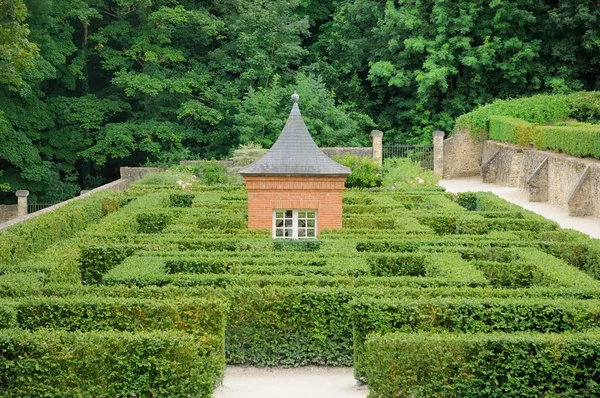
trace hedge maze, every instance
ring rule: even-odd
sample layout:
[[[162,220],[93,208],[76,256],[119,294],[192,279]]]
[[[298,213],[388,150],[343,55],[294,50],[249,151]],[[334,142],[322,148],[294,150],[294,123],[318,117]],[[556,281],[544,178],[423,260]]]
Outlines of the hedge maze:
[[[346,190],[342,231],[323,231],[319,241],[274,242],[268,230],[247,230],[245,189],[233,186],[201,187],[184,192],[176,185],[137,184],[125,192],[92,196],[0,234],[0,396],[130,396],[209,397],[222,377],[225,364],[256,366],[353,365],[358,380],[368,383],[371,397],[413,396],[484,397],[517,396],[597,396],[600,392],[600,243],[582,234],[557,228],[556,224],[487,193],[452,195],[435,188],[410,191]]]

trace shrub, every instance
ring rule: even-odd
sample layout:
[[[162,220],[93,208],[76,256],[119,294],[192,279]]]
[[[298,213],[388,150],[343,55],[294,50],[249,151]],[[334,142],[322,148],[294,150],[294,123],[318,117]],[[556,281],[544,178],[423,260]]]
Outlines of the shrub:
[[[593,157],[600,160],[600,125],[580,125],[578,126],[545,126],[541,127],[541,139],[537,148],[539,149],[556,151],[579,157]]]
[[[371,274],[375,276],[425,276],[426,272],[425,259],[425,254],[403,253],[401,254],[386,254],[374,255],[370,257],[369,262]]]
[[[132,255],[135,251],[135,247],[131,245],[82,245],[80,249],[81,253],[80,258],[80,268],[82,283],[87,284],[92,284],[102,282],[102,277],[106,272],[122,262],[127,257]]]
[[[434,176],[433,171],[429,170],[425,170],[417,163],[405,158],[390,158],[384,160],[383,169],[382,186],[386,188],[395,189],[413,189],[423,187],[429,187],[436,186],[439,181],[439,177]]]
[[[0,233],[0,263],[15,263],[43,250],[59,240],[71,237],[91,224],[99,221],[103,215],[102,201],[106,199],[113,197],[115,193],[99,193],[72,202],[52,212],[44,214],[30,220],[15,225]]]
[[[412,299],[404,298],[384,298],[360,297],[351,302],[354,336],[354,362],[355,374],[360,380],[365,378],[364,359],[364,343],[369,333],[409,332],[413,333],[434,332],[488,333],[495,332],[516,332],[523,331],[551,333],[570,331],[578,331],[595,328],[598,322],[600,314],[596,301],[588,302],[581,301],[532,298],[464,298],[456,297]]]
[[[318,251],[322,245],[322,241],[318,240],[312,240],[306,239],[300,240],[278,239],[273,242],[274,246],[274,250],[279,251],[292,251],[307,252]]]
[[[351,173],[346,180],[345,185],[346,187],[365,188],[375,187],[381,185],[381,169],[374,160],[366,157],[362,157],[357,155],[352,155],[347,153],[342,156],[335,156],[333,159],[339,163],[350,168],[351,169]]]
[[[596,332],[558,335],[546,334],[493,334],[458,335],[452,334],[391,334],[370,336],[365,343],[365,365],[370,396],[383,398],[399,396],[498,397],[515,396],[595,396],[600,394],[598,375],[600,363],[594,359],[600,357],[600,335]]]
[[[540,146],[540,128],[536,124],[530,123],[520,119],[502,116],[491,116],[489,123],[489,139],[503,142],[507,142],[522,146],[527,146],[532,143],[536,144],[536,146]]]
[[[189,207],[187,208],[192,207],[192,203],[195,196],[194,194],[186,193],[173,193],[168,196],[170,197],[169,198],[170,206],[175,207],[182,207],[184,208]]]
[[[33,332],[9,329],[0,331],[0,354],[3,364],[0,368],[0,395],[14,397],[36,396],[53,397],[78,396],[127,396],[148,397],[157,396],[186,397],[191,396],[210,397],[223,371],[223,362],[211,354],[217,347],[190,335],[171,331],[132,334],[125,332],[93,332],[85,333],[41,330]]]
[[[141,213],[136,216],[137,226],[137,233],[158,233],[162,231],[167,225],[170,219],[169,214],[156,212],[150,213]]]

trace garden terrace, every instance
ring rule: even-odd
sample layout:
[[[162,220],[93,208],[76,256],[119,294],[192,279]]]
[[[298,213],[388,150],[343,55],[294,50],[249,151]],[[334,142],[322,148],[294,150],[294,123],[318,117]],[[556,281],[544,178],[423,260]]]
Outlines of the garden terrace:
[[[214,385],[220,381],[225,363],[257,366],[354,365],[357,377],[367,382],[373,396],[389,396],[389,390],[416,395],[444,391],[455,397],[466,391],[472,396],[520,395],[523,391],[547,392],[556,387],[553,377],[564,369],[548,355],[551,350],[579,367],[572,380],[585,376],[596,382],[596,361],[587,361],[598,341],[600,286],[600,243],[574,231],[563,231],[554,223],[487,193],[451,195],[438,188],[399,190],[345,190],[343,201],[343,229],[323,231],[318,241],[285,242],[273,241],[270,230],[247,230],[246,189],[234,186],[202,186],[194,182],[186,189],[155,177],[135,183],[127,192],[96,195],[0,234],[0,360],[10,365],[1,367],[0,396],[36,395],[54,376],[58,381],[49,396],[76,395],[128,395],[211,396]],[[510,370],[533,367],[538,360],[551,362],[534,380],[539,389],[502,380],[499,386],[485,384],[474,370],[481,361],[478,351],[491,358],[509,353]],[[399,362],[395,358],[403,358],[402,377],[412,377],[424,366],[440,377],[413,384],[388,375]],[[24,383],[25,368],[42,366],[44,370],[30,384]],[[517,358],[517,347],[542,347],[545,351]],[[590,388],[572,381],[565,390],[588,392]],[[19,369],[25,351],[32,360]],[[455,353],[462,355],[460,363],[448,363]],[[65,354],[68,346],[75,347],[76,357]],[[428,352],[439,352],[441,356],[433,362]],[[76,374],[80,384],[69,385]]]

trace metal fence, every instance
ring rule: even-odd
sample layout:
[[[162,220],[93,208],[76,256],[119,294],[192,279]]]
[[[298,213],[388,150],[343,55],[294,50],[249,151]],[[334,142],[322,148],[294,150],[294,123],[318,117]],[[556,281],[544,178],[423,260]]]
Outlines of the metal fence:
[[[433,144],[394,144],[390,145],[383,145],[383,158],[406,158],[420,164],[425,169],[433,170],[434,165],[433,162]]]
[[[50,207],[61,202],[53,202],[51,203],[28,203],[28,214],[36,212],[45,208]]]

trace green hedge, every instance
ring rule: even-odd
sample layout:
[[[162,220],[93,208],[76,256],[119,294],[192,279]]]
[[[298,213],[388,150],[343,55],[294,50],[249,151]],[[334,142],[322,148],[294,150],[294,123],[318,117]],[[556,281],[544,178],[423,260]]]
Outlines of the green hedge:
[[[573,94],[563,95],[538,95],[526,98],[503,100],[497,100],[491,104],[479,107],[473,111],[463,115],[456,119],[455,130],[466,129],[477,135],[482,131],[486,131],[492,117],[503,116],[521,119],[531,123],[542,124],[570,119],[575,119],[582,122],[600,123],[600,92],[578,92]]]
[[[546,332],[580,331],[600,326],[600,302],[596,300],[590,301],[546,299],[534,298],[466,298],[454,297],[429,299],[383,298],[361,297],[351,302],[354,339],[354,366],[356,378],[365,379],[364,360],[364,341],[369,333],[407,332],[439,332],[443,331],[468,333],[485,332],[517,332],[521,331]]]
[[[491,116],[489,119],[489,132],[488,137],[492,140],[511,143],[522,146],[527,146],[532,143],[538,144],[540,139],[540,129],[536,124],[527,122],[523,120],[504,116]]]
[[[223,364],[211,355],[215,347],[189,334],[167,331],[134,334],[126,332],[92,332],[88,333],[41,330],[33,332],[13,329],[0,330],[0,396],[7,397],[158,397],[210,397],[223,372]]]
[[[592,157],[600,160],[600,125],[580,125],[578,126],[542,126],[540,143],[537,147],[538,149],[555,151],[564,153],[578,157]]]
[[[600,395],[600,334],[595,332],[576,334],[484,334],[466,335],[444,334],[372,334],[365,343],[365,364],[370,398],[384,398],[402,396],[427,397],[566,397],[588,397]]]
[[[348,304],[354,294],[349,290],[341,288],[292,287],[284,288],[271,286],[260,289],[253,287],[232,287],[227,292],[230,296],[232,312],[227,324],[226,337],[226,351],[229,364],[249,366],[299,366],[312,365],[335,366],[352,366],[352,330]]]
[[[114,193],[100,193],[92,196],[74,201],[52,212],[46,213],[27,221],[15,225],[0,233],[0,264],[13,264],[25,259],[35,253],[42,251],[54,243],[73,236],[91,224],[96,223],[111,209],[103,207],[103,201],[119,196]]]
[[[71,331],[92,331],[109,330],[128,331],[177,330],[200,335],[213,335],[222,342],[228,306],[222,301],[214,299],[200,299],[180,298],[176,301],[170,300],[155,300],[131,298],[110,298],[91,296],[53,297],[32,297],[11,301],[3,300],[1,306],[9,311],[8,315],[14,312],[17,326],[26,329],[50,328]]]

